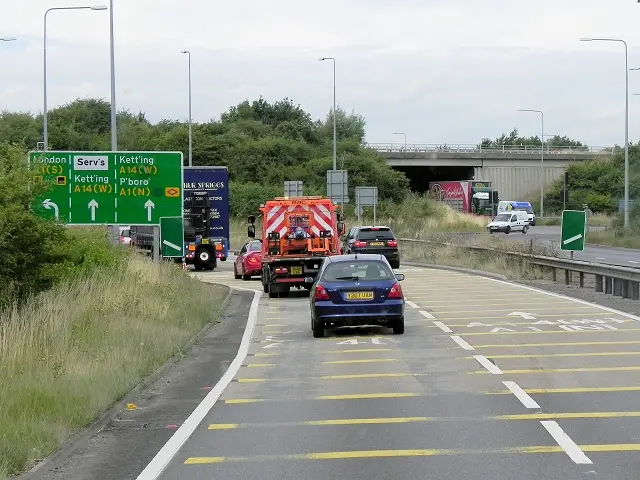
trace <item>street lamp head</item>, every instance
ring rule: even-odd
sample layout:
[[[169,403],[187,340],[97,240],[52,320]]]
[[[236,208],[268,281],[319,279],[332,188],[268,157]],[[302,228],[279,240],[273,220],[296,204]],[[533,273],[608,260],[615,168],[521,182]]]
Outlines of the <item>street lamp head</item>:
[[[187,50],[182,50],[181,52],[182,54],[186,54],[191,53]]]
[[[593,38],[580,38],[580,41],[583,42],[589,42],[593,41]]]
[[[90,7],[91,10],[106,10],[109,8],[105,5],[95,5]]]
[[[15,41],[18,39],[15,37],[0,37],[0,41],[6,42]]]

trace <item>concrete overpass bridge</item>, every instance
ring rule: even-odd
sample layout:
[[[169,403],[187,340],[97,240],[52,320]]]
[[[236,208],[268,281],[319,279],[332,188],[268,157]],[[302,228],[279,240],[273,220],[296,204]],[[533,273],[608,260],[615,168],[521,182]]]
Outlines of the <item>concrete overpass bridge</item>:
[[[470,179],[492,181],[492,185],[499,191],[502,199],[521,200],[539,193],[541,182],[546,187],[562,176],[567,166],[574,162],[611,159],[616,151],[614,147],[544,147],[544,162],[541,146],[513,146],[485,147],[467,144],[451,145],[389,143],[371,143],[366,145],[379,152],[390,166],[405,172],[412,182],[412,189],[426,190],[429,181],[460,180]]]

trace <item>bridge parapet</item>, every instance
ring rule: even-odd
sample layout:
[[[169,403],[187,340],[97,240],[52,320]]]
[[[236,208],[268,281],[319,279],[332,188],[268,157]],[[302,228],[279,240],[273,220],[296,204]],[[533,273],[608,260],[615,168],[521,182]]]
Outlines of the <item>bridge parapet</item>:
[[[515,145],[509,145],[486,147],[480,145],[466,144],[443,145],[435,144],[414,144],[394,143],[369,143],[364,145],[382,153],[447,153],[470,154],[519,155],[541,155],[541,146]],[[555,156],[566,155],[585,157],[606,157],[611,156],[616,152],[616,147],[587,147],[565,146],[545,146],[544,151],[545,155]]]

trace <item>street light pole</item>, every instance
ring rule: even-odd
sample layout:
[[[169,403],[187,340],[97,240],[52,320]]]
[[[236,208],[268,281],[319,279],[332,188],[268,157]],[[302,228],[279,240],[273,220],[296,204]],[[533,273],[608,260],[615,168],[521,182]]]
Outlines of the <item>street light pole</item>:
[[[541,110],[529,109],[519,109],[518,112],[532,112],[541,114],[541,162],[540,166],[541,172],[540,197],[540,217],[544,218],[544,185],[545,181],[544,160],[544,114]]]
[[[336,63],[335,58],[331,57],[320,57],[319,61],[331,60],[333,63],[333,170],[336,171],[337,156],[336,158],[337,145],[336,122]]]
[[[105,10],[108,8],[104,5],[97,5],[95,6],[80,6],[58,7],[52,7],[45,11],[44,18],[43,47],[43,79],[44,83],[43,90],[43,101],[44,105],[43,112],[43,129],[44,151],[48,151],[48,129],[47,106],[47,51],[46,47],[47,33],[47,16],[49,12],[57,10]]]
[[[628,137],[629,135],[629,97],[628,74],[628,47],[626,42],[622,39],[608,38],[581,38],[580,41],[588,42],[597,41],[618,42],[623,44],[625,49],[625,135],[624,156],[625,160],[624,179],[624,227],[626,230],[629,226],[629,149],[628,151],[629,141]]]
[[[110,0],[109,13],[110,11],[110,72],[111,106],[111,151],[118,151],[117,140],[117,117],[116,94],[115,65],[114,25],[114,17],[113,0]]]
[[[8,42],[15,41],[18,39],[15,37],[0,37],[0,42]]]
[[[404,151],[406,155],[407,145],[406,134],[402,132],[395,132],[392,134],[397,135],[403,135],[404,137]]]
[[[191,52],[187,50],[183,50],[181,53],[188,55],[188,101],[189,105],[188,106],[189,113],[188,126],[189,145],[188,146],[189,151],[188,154],[188,164],[190,168],[192,165],[192,92],[191,69]]]

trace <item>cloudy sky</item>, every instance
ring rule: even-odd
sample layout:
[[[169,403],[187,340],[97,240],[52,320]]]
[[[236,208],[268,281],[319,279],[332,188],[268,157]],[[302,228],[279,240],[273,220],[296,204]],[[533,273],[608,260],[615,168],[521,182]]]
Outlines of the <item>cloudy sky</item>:
[[[579,37],[612,37],[625,39],[629,46],[629,67],[640,67],[640,4],[633,0],[423,0],[324,0],[320,3],[302,0],[238,0],[231,2],[200,0],[114,0],[117,91],[117,107],[146,112],[150,121],[187,118],[187,57],[179,52],[184,49],[192,51],[193,121],[214,119],[231,105],[262,95],[272,102],[288,95],[317,118],[325,116],[332,104],[332,64],[316,60],[321,56],[334,56],[337,61],[337,98],[340,106],[366,116],[368,142],[402,142],[403,137],[392,132],[406,132],[408,143],[455,144],[475,143],[485,136],[493,138],[516,126],[525,135],[540,134],[539,114],[515,112],[526,107],[545,111],[545,134],[567,135],[597,146],[624,143],[624,45],[617,42],[580,42]],[[49,108],[86,96],[109,98],[109,11],[52,11],[48,16],[48,66]],[[75,5],[67,0],[11,0],[1,8],[0,37],[18,37],[18,41],[0,43],[0,109],[42,112],[42,44],[43,16],[46,8]],[[640,139],[640,96],[630,96],[630,139]],[[640,71],[629,73],[630,93],[640,93]]]

